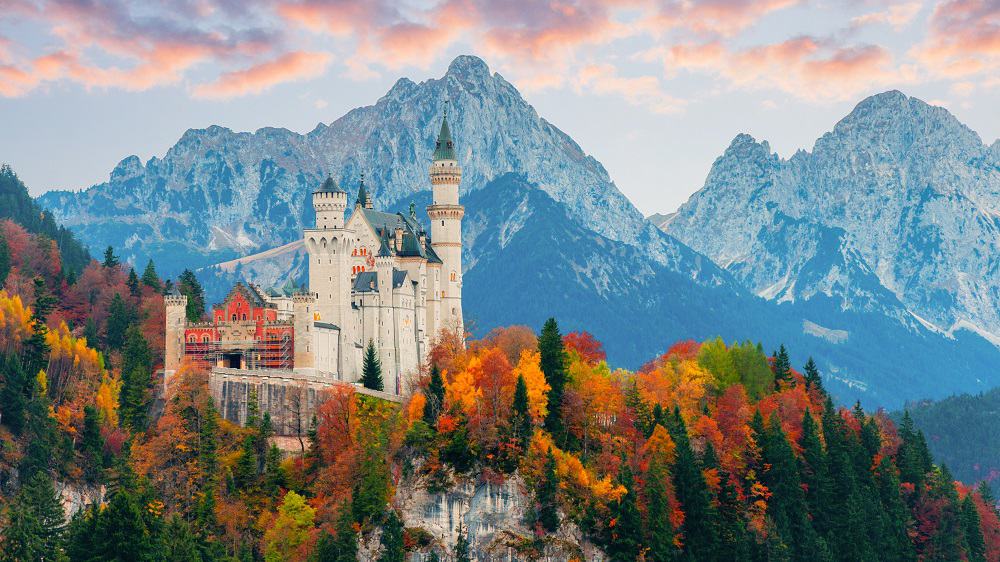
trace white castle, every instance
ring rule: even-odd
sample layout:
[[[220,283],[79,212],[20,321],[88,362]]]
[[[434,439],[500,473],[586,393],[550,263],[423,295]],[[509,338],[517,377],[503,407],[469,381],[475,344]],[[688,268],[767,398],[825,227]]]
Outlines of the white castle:
[[[214,308],[212,321],[194,324],[184,321],[185,296],[167,295],[166,373],[176,370],[185,354],[216,369],[242,370],[285,369],[315,377],[356,383],[361,377],[363,350],[372,341],[381,361],[385,391],[400,395],[425,359],[434,340],[444,329],[463,333],[461,237],[464,208],[459,202],[461,174],[445,113],[429,171],[433,194],[427,213],[431,225],[429,237],[410,206],[409,214],[375,211],[362,177],[351,215],[347,218],[347,194],[330,176],[312,195],[316,226],[304,230],[304,244],[309,257],[308,291],[263,291],[254,285],[237,285],[224,302]]]

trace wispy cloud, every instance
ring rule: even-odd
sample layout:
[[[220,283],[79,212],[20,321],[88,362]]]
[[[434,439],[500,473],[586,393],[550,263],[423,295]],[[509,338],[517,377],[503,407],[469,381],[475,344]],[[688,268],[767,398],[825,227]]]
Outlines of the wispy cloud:
[[[276,59],[258,64],[245,69],[224,73],[216,81],[197,86],[193,92],[196,97],[209,98],[228,98],[260,93],[271,88],[277,84],[316,77],[324,73],[332,58],[331,53],[295,51],[285,54]]]

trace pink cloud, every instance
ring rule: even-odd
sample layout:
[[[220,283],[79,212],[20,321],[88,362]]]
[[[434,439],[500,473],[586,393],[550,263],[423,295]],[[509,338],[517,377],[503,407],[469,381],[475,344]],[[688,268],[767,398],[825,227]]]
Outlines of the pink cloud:
[[[745,29],[771,13],[800,4],[802,0],[660,0],[654,15],[645,24],[661,31],[678,28],[687,29],[700,34],[731,36]]]
[[[656,76],[623,77],[619,75],[616,68],[609,64],[595,64],[586,66],[578,74],[576,84],[577,90],[622,97],[629,104],[646,108],[655,113],[664,114],[670,114],[682,111],[686,105],[685,101],[667,94]]]
[[[227,98],[260,93],[281,83],[312,78],[322,74],[332,59],[330,53],[297,51],[283,55],[279,58],[244,69],[223,74],[214,82],[197,86],[194,90],[195,97],[212,98]]]
[[[854,18],[850,22],[853,27],[860,27],[870,25],[888,25],[897,30],[901,29],[907,25],[913,20],[923,7],[922,1],[898,4],[894,4],[881,11],[873,12],[861,15]]]
[[[927,41],[913,50],[915,56],[937,74],[949,77],[961,77],[997,70],[1000,66],[1000,3],[995,0],[946,0],[936,7],[931,18]]]

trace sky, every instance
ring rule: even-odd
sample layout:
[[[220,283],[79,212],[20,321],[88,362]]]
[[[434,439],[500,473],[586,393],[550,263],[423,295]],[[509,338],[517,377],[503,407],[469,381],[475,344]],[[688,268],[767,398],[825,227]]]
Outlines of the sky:
[[[246,131],[274,125],[302,133],[380,98],[400,76],[418,81],[441,76],[455,55],[475,54],[519,88],[538,113],[568,133],[605,166],[618,187],[646,214],[673,211],[701,186],[713,162],[741,131],[765,141],[783,158],[807,149],[867,95],[894,89],[947,108],[991,145],[1000,135],[1000,0],[604,0],[427,0],[410,2],[335,0],[167,0],[152,2],[85,0],[0,0],[0,162],[9,162],[35,195],[51,189],[81,189],[106,180],[116,163],[128,155],[162,156],[186,130],[215,124]]]

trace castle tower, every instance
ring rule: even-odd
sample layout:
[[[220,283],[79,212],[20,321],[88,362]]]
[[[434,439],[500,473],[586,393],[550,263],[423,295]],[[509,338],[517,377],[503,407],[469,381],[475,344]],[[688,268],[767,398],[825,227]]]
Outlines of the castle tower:
[[[427,209],[431,224],[431,246],[442,262],[440,286],[440,325],[435,328],[455,329],[464,334],[464,327],[461,298],[462,294],[462,254],[461,222],[464,215],[464,207],[459,204],[459,189],[462,173],[456,157],[448,123],[446,110],[442,123],[429,173],[433,191],[432,204]],[[438,334],[429,334],[433,339]]]
[[[309,290],[315,294],[315,304],[312,308],[313,312],[307,321],[319,321],[336,325],[339,329],[339,345],[342,350],[353,349],[355,341],[353,335],[355,323],[351,314],[350,245],[355,233],[345,227],[345,212],[347,205],[347,193],[329,176],[319,189],[313,193],[313,205],[316,216],[316,227],[304,231],[305,244],[309,257]],[[337,367],[339,376],[348,379],[356,372],[352,353],[341,353]]]
[[[383,230],[381,238],[380,248],[375,258],[375,264],[379,297],[379,320],[378,339],[376,343],[383,372],[383,381],[385,390],[389,392],[396,392],[396,385],[399,361],[396,337],[397,324],[394,312],[393,292],[394,284],[394,260],[387,232]]]
[[[314,343],[312,335],[313,316],[316,300],[315,294],[298,290],[292,294],[293,306],[294,348],[294,367],[299,368],[315,368],[315,352],[313,348]]]
[[[165,379],[180,367],[185,351],[184,336],[186,325],[186,314],[187,296],[183,295],[175,287],[164,297],[165,307],[165,352],[164,363]]]

